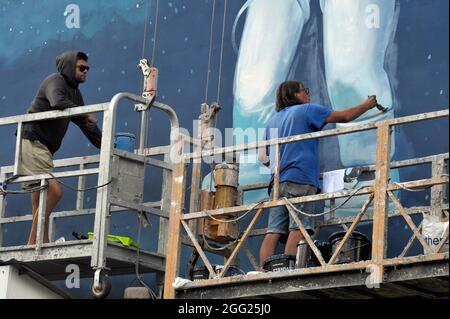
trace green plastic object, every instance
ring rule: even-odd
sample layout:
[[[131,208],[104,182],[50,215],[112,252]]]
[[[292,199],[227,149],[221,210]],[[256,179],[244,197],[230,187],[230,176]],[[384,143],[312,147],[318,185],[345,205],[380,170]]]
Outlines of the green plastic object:
[[[122,244],[124,246],[128,247],[132,247],[139,248],[139,246],[134,240],[129,237],[114,235],[108,235],[107,240],[108,238],[108,241]],[[93,238],[93,234],[92,232],[88,232],[88,237],[91,241]]]

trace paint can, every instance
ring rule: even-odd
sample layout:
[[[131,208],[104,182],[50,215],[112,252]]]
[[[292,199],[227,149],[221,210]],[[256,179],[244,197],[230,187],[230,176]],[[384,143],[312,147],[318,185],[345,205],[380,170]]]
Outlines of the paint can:
[[[371,243],[369,239],[363,234],[359,232],[354,231],[347,240],[342,248],[335,261],[335,264],[349,263],[361,261],[370,259],[371,255]],[[329,238],[329,241],[332,248],[332,255],[335,252],[337,247],[344,237],[346,233],[345,231],[341,231],[332,234]]]
[[[120,132],[115,134],[114,147],[118,149],[124,150],[130,152],[134,152],[135,146],[135,134]]]
[[[191,270],[189,275],[192,281],[209,279],[209,272],[206,266],[200,266],[202,267],[197,267]],[[229,266],[229,267],[224,277],[230,277],[242,275],[245,275],[245,272],[239,268],[234,266]],[[212,267],[215,271],[217,275],[224,267],[223,265],[211,264]]]
[[[263,265],[263,269],[267,271],[272,271],[274,272],[295,269],[295,266],[296,256],[292,255],[284,254],[278,254],[280,255],[275,255],[271,256],[264,261]]]
[[[305,240],[301,240],[297,245],[296,268],[301,268],[316,267],[321,265],[319,261]],[[313,242],[320,252],[325,262],[328,262],[331,257],[331,245],[327,242],[316,240]]]

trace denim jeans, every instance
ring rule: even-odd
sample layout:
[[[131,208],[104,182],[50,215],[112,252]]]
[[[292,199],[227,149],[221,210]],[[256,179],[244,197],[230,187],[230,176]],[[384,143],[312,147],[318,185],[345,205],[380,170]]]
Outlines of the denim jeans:
[[[268,222],[267,233],[273,233],[287,235],[289,231],[298,230],[298,226],[297,225],[285,206],[279,206],[270,209]],[[284,182],[279,184],[279,198],[287,197],[288,198],[315,195],[318,189],[314,186],[305,184],[299,184],[291,182]],[[304,227],[310,234],[314,232],[314,223],[316,218],[310,217],[296,212]],[[316,206],[314,202],[309,202],[295,205],[296,208],[307,213],[313,214],[316,213]],[[273,189],[270,195],[273,196]]]

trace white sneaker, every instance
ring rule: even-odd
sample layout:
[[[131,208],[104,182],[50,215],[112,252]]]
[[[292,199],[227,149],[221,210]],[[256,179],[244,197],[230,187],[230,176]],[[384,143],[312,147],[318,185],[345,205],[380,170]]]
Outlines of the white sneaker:
[[[62,237],[58,238],[58,239],[54,241],[54,243],[58,243],[65,242],[65,238],[63,237]]]

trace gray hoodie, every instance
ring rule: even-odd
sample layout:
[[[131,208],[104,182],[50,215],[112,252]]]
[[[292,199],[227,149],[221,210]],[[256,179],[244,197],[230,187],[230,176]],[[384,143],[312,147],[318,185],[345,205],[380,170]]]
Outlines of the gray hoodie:
[[[65,52],[56,58],[56,64],[58,72],[50,75],[43,81],[27,113],[34,113],[55,110],[62,110],[73,107],[83,106],[84,102],[81,93],[78,88],[79,83],[76,79],[76,63],[78,58],[88,59],[84,53],[76,51]],[[22,129],[22,137],[31,140],[38,140],[46,146],[53,155],[60,147],[63,138],[67,130],[70,120],[79,126],[82,131],[93,145],[100,149],[101,143],[101,132],[95,123],[90,123],[84,115],[67,118],[60,118],[52,120],[24,123]]]

